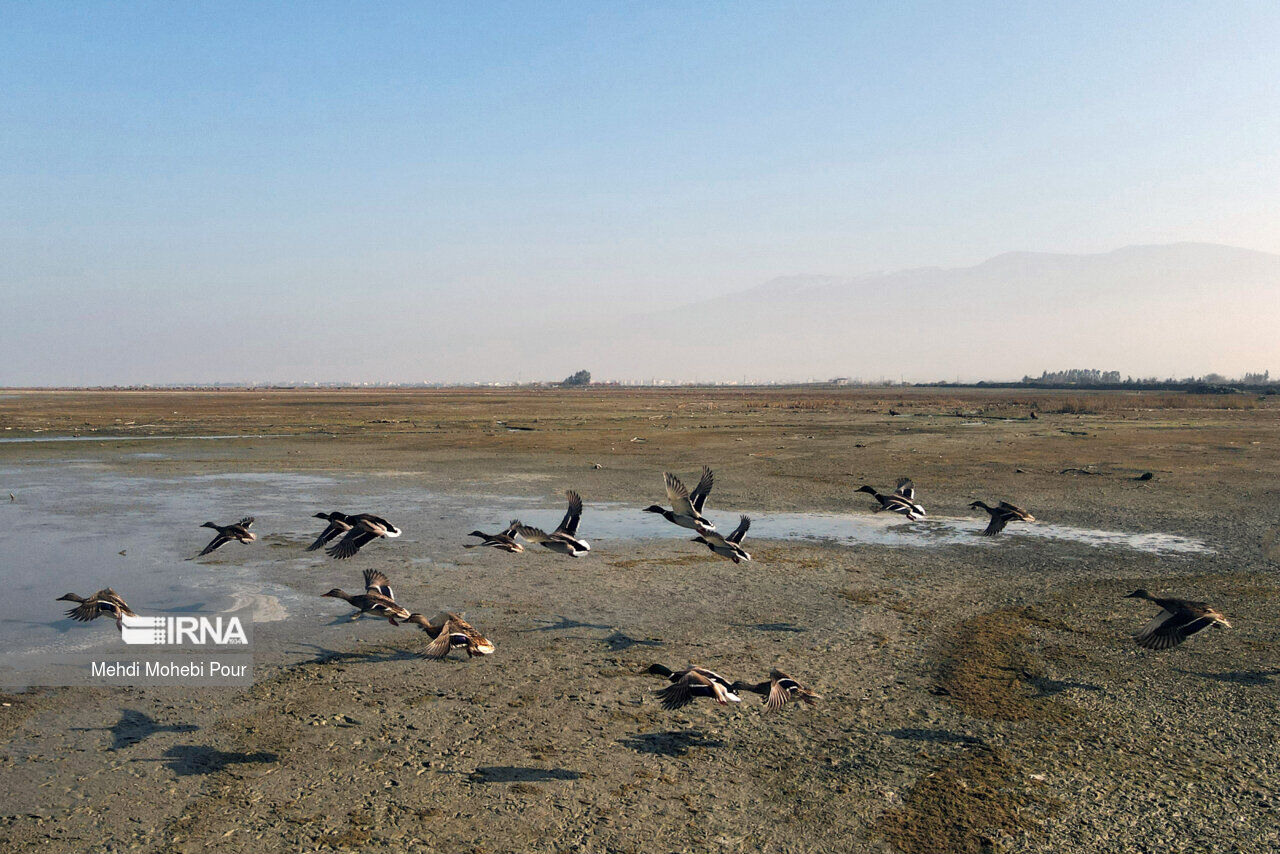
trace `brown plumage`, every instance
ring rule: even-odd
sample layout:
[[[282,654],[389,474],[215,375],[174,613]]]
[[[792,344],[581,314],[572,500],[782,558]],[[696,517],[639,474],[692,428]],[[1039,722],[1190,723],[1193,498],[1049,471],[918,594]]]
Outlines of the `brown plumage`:
[[[743,539],[751,524],[750,518],[745,515],[741,515],[739,524],[728,536],[722,536],[713,530],[699,529],[700,536],[694,538],[690,541],[707,546],[713,553],[732,560],[735,564],[751,560],[751,555],[741,545]]]
[[[254,521],[254,517],[246,517],[231,525],[221,526],[212,522],[203,523],[201,527],[211,528],[217,532],[215,536],[210,542],[197,556],[204,556],[216,550],[230,541],[234,540],[247,544],[257,539],[255,535],[248,530]]]
[[[1000,533],[1009,522],[1014,521],[1032,522],[1036,521],[1034,516],[1018,507],[1007,502],[1000,502],[998,506],[992,507],[980,500],[972,502],[969,506],[974,509],[984,509],[990,516],[990,521],[986,529],[982,532],[982,536],[993,536]]]
[[[425,650],[425,656],[438,660],[444,659],[454,649],[465,649],[469,657],[489,655],[495,651],[495,645],[459,615],[451,612],[440,612],[429,620],[423,614],[417,613],[410,614],[405,622],[417,625],[434,640]]]
[[[735,691],[746,691],[764,695],[764,703],[769,711],[779,711],[790,701],[797,700],[805,704],[813,704],[822,697],[778,669],[772,669],[769,680],[754,684],[736,681],[731,688]]]
[[[664,709],[669,710],[679,709],[702,697],[713,699],[718,705],[726,705],[731,702],[740,702],[740,698],[734,692],[728,680],[711,670],[695,665],[681,671],[673,671],[663,665],[652,664],[642,672],[666,677],[671,684],[667,687],[654,692]]]
[[[93,620],[100,616],[109,615],[114,618],[118,628],[122,627],[122,617],[127,616],[134,617],[138,616],[112,588],[104,588],[86,598],[73,593],[65,594],[54,601],[68,601],[78,603],[77,606],[66,611],[66,615],[74,620],[86,622]]]
[[[511,553],[518,554],[524,551],[523,545],[514,539],[520,524],[518,520],[513,520],[505,530],[491,535],[475,529],[467,535],[481,538],[482,542],[464,544],[464,548],[470,549],[481,547],[491,547]]]
[[[313,517],[325,520],[329,523],[324,530],[318,535],[315,541],[307,547],[307,551],[314,551],[319,549],[341,534],[349,532],[354,526],[347,519],[347,515],[337,511],[333,511],[329,513],[315,513]]]
[[[373,570],[365,570],[363,575],[366,589],[363,594],[349,594],[338,588],[332,589],[321,596],[342,599],[358,610],[350,616],[354,620],[366,613],[385,618],[393,625],[398,625],[396,619],[405,620],[410,617],[410,612],[395,602],[393,592],[388,579],[383,573]]]
[[[326,549],[326,554],[336,559],[346,559],[355,555],[363,546],[376,539],[385,538],[395,538],[401,536],[401,531],[385,519],[371,514],[355,514],[346,516],[342,520],[351,527],[342,539]]]
[[[1161,611],[1140,631],[1132,636],[1140,647],[1159,650],[1168,649],[1180,644],[1193,634],[1214,625],[1231,628],[1230,624],[1222,613],[1202,602],[1170,598],[1153,597],[1144,589],[1139,589],[1123,598],[1145,599],[1161,607]]]
[[[568,503],[568,509],[560,524],[554,532],[548,534],[542,529],[522,524],[518,521],[513,522],[516,532],[530,542],[538,544],[554,552],[575,557],[586,556],[590,550],[590,544],[576,535],[583,510],[582,499],[578,493],[572,490],[565,493]]]

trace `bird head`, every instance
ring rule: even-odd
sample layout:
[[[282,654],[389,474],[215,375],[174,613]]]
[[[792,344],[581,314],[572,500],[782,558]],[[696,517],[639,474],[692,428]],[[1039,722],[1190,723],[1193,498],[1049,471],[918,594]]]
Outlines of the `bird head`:
[[[67,593],[57,598],[55,601],[68,601],[82,603],[86,600],[82,597],[73,593]]]
[[[1149,598],[1150,595],[1146,589],[1138,589],[1122,598]]]
[[[661,514],[665,512],[665,508],[655,504],[648,507],[644,508],[644,512],[656,513]]]

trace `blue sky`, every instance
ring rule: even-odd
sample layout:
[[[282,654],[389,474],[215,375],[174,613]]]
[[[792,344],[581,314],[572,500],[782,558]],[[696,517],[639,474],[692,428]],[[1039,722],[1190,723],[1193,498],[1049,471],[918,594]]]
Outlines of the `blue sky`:
[[[1270,2],[1178,3],[982,4],[566,3],[8,4],[0,15],[0,289],[13,292],[31,323],[0,347],[0,382],[95,382],[229,378],[336,378],[375,328],[342,313],[354,303],[369,314],[398,313],[394,331],[428,365],[436,356],[427,340],[518,316],[573,326],[603,314],[659,310],[795,273],[851,274],[922,265],[965,265],[1008,250],[1097,251],[1129,244],[1201,239],[1280,252],[1280,6]],[[245,347],[256,353],[262,376],[246,376]]]

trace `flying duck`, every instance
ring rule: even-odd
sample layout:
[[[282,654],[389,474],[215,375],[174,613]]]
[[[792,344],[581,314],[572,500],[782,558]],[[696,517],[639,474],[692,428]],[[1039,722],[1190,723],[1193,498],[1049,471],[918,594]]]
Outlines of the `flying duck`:
[[[586,555],[590,550],[589,542],[577,537],[576,533],[583,509],[582,500],[576,491],[569,491],[565,494],[568,499],[568,509],[558,528],[549,535],[541,529],[524,525],[516,521],[515,530],[522,537],[557,553],[577,557]]]
[[[806,704],[812,704],[822,697],[779,670],[773,669],[768,680],[755,684],[743,682],[734,682],[731,688],[734,692],[745,691],[765,695],[763,702],[769,711],[780,711],[789,701],[798,700]]]
[[[393,592],[388,579],[383,573],[373,570],[365,570],[363,574],[366,591],[362,594],[351,595],[336,587],[321,596],[343,599],[358,610],[350,617],[353,621],[367,612],[379,617],[385,617],[393,626],[398,625],[397,619],[406,620],[411,616],[409,611],[395,602]]]
[[[405,622],[417,625],[433,639],[424,652],[427,657],[442,660],[454,649],[465,649],[469,657],[489,655],[495,651],[495,645],[457,614],[450,612],[440,612],[429,620],[424,615],[417,613],[410,614]]]
[[[246,544],[257,539],[256,535],[248,530],[254,521],[254,517],[246,517],[233,524],[222,526],[212,522],[203,523],[201,527],[214,529],[217,533],[211,542],[196,556],[204,556],[218,549],[233,539]]]
[[[720,705],[726,705],[731,702],[740,702],[729,681],[713,671],[697,666],[691,666],[685,670],[674,672],[661,664],[652,664],[642,672],[666,677],[671,684],[667,687],[654,692],[660,699],[662,707],[667,710],[675,710],[684,707],[700,697],[709,697]]]
[[[401,536],[401,531],[385,519],[369,514],[346,515],[343,521],[351,526],[342,539],[325,550],[327,554],[336,559],[345,559],[354,556],[364,545],[378,538],[395,538]]]
[[[984,536],[994,536],[1000,533],[1009,522],[1013,521],[1034,522],[1036,517],[1018,507],[1007,502],[1001,502],[997,507],[991,507],[981,500],[972,502],[969,506],[974,509],[984,509],[990,516],[990,522],[986,529],[980,533]]]
[[[669,472],[664,472],[664,480],[666,492],[673,509],[669,510],[655,504],[645,508],[645,512],[658,513],[674,524],[701,532],[703,530],[714,530],[714,525],[701,513],[714,482],[713,471],[704,465],[700,481],[691,493],[677,476]]]
[[[906,516],[910,520],[915,521],[923,518],[927,515],[923,507],[915,501],[915,492],[914,485],[910,478],[901,478],[898,482],[894,492],[889,494],[879,493],[875,488],[865,484],[856,491],[871,494],[881,505],[874,512],[888,511]]]
[[[465,544],[464,548],[470,549],[480,547],[491,547],[515,554],[522,553],[525,547],[514,539],[519,525],[518,520],[513,520],[505,530],[494,534],[487,534],[478,530],[474,530],[467,535],[482,538],[482,542]]]
[[[117,628],[122,628],[122,617],[127,616],[134,617],[138,616],[112,588],[105,588],[85,598],[73,593],[67,593],[55,600],[79,603],[77,606],[66,611],[66,615],[74,620],[87,622],[103,615],[111,615],[115,620]]]
[[[339,535],[350,531],[353,526],[348,520],[347,515],[335,510],[329,513],[315,513],[313,517],[325,520],[329,523],[324,530],[313,543],[307,547],[306,551],[315,551],[324,546]]]
[[[1160,598],[1151,596],[1145,589],[1139,589],[1123,597],[1145,599],[1161,607],[1161,611],[1139,632],[1132,636],[1140,647],[1159,650],[1168,649],[1180,644],[1193,634],[1213,625],[1220,625],[1227,628],[1232,627],[1224,615],[1205,603],[1174,598]]]
[[[742,540],[750,526],[751,520],[745,515],[741,515],[739,525],[727,536],[722,536],[713,530],[707,529],[700,530],[700,535],[691,541],[705,545],[714,553],[738,563],[751,560],[751,556],[741,545]]]

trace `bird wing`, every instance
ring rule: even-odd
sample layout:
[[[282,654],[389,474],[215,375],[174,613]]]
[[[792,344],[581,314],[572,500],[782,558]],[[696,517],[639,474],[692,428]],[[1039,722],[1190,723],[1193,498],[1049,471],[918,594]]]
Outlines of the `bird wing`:
[[[1181,611],[1173,612],[1163,610],[1138,633],[1134,635],[1135,642],[1141,647],[1159,650],[1171,648],[1183,642],[1187,637],[1212,623],[1211,619]]]
[[[392,598],[381,593],[370,590],[361,597],[354,597],[364,599],[367,606],[364,610],[388,614],[406,620],[410,615],[408,611],[397,603]]]
[[[772,682],[769,692],[764,702],[768,710],[777,711],[783,708],[792,698],[792,690],[796,683],[788,678],[779,679],[775,677]]]
[[[197,556],[204,556],[216,550],[228,542],[230,538],[219,532],[213,539]]]
[[[454,624],[451,620],[446,620],[443,626],[432,642],[424,649],[424,655],[429,658],[439,660],[445,658],[454,646],[453,628]]]
[[[688,672],[696,673],[700,674],[713,682],[718,683],[725,688],[731,687],[732,682],[719,674],[706,668],[694,665]]]
[[[689,670],[680,679],[665,687],[654,692],[659,699],[663,710],[677,710],[691,703],[698,696],[711,696],[713,692],[711,680],[694,670]]]
[[[366,569],[363,574],[366,592],[378,593],[390,599],[394,600],[394,595],[388,579],[382,572],[370,569]]]
[[[575,536],[583,508],[581,497],[574,491],[570,491],[566,493],[568,500],[568,508],[564,517],[554,533],[563,533],[571,537]]]
[[[1006,514],[1000,513],[991,513],[989,523],[982,533],[985,536],[994,536],[1004,529],[1010,519]]]
[[[95,594],[82,603],[66,611],[67,616],[77,621],[88,622],[108,612],[99,606],[104,604],[104,600],[99,599],[99,594]]]
[[[690,497],[693,509],[700,515],[707,498],[714,484],[714,475],[711,469],[705,466],[703,466],[702,475],[698,484],[690,494]]]
[[[914,501],[915,490],[913,482],[910,478],[902,478],[898,480],[895,490],[896,494],[910,501]]]
[[[336,559],[346,559],[355,555],[361,547],[377,537],[375,535],[357,528],[353,528],[337,543],[326,549],[326,553]]]
[[[692,503],[690,493],[678,477],[669,472],[664,472],[664,482],[667,495],[676,514],[696,518],[697,514]]]
[[[377,536],[387,532],[391,527],[387,521],[371,514],[360,514],[356,517],[350,517],[357,528]]]
[[[319,549],[345,530],[350,530],[350,526],[343,526],[336,522],[331,522],[312,544],[307,547],[306,551],[314,551]]]
[[[703,539],[707,541],[709,545],[725,548],[731,547],[731,543],[728,538],[713,529],[707,528],[699,528],[698,532]]]
[[[734,544],[740,544],[749,528],[750,528],[751,520],[747,515],[741,515],[739,525],[724,539],[728,542]]]
[[[882,505],[882,509],[887,511],[905,514],[918,512],[915,504],[911,500],[896,494],[885,496],[881,495]]]
[[[765,702],[769,710],[775,711],[779,710],[787,703],[793,700],[798,700],[806,704],[813,704],[819,697],[816,693],[806,688],[793,678],[776,669],[771,672],[772,685]]]
[[[999,509],[1019,520],[1024,521],[1034,521],[1034,517],[1024,510],[1007,502],[1002,501],[999,505]]]
[[[547,533],[538,528],[520,524],[516,529],[520,536],[531,542],[538,543],[544,543],[551,539]]]
[[[495,646],[470,624],[457,614],[451,613],[442,613],[433,618],[431,623],[443,625],[433,643],[428,646],[426,653],[428,657],[443,658],[454,647],[465,646],[469,655],[487,655],[494,652]]]
[[[251,527],[255,520],[255,517],[249,516],[250,517],[245,517],[236,523],[236,525],[245,529]]]

